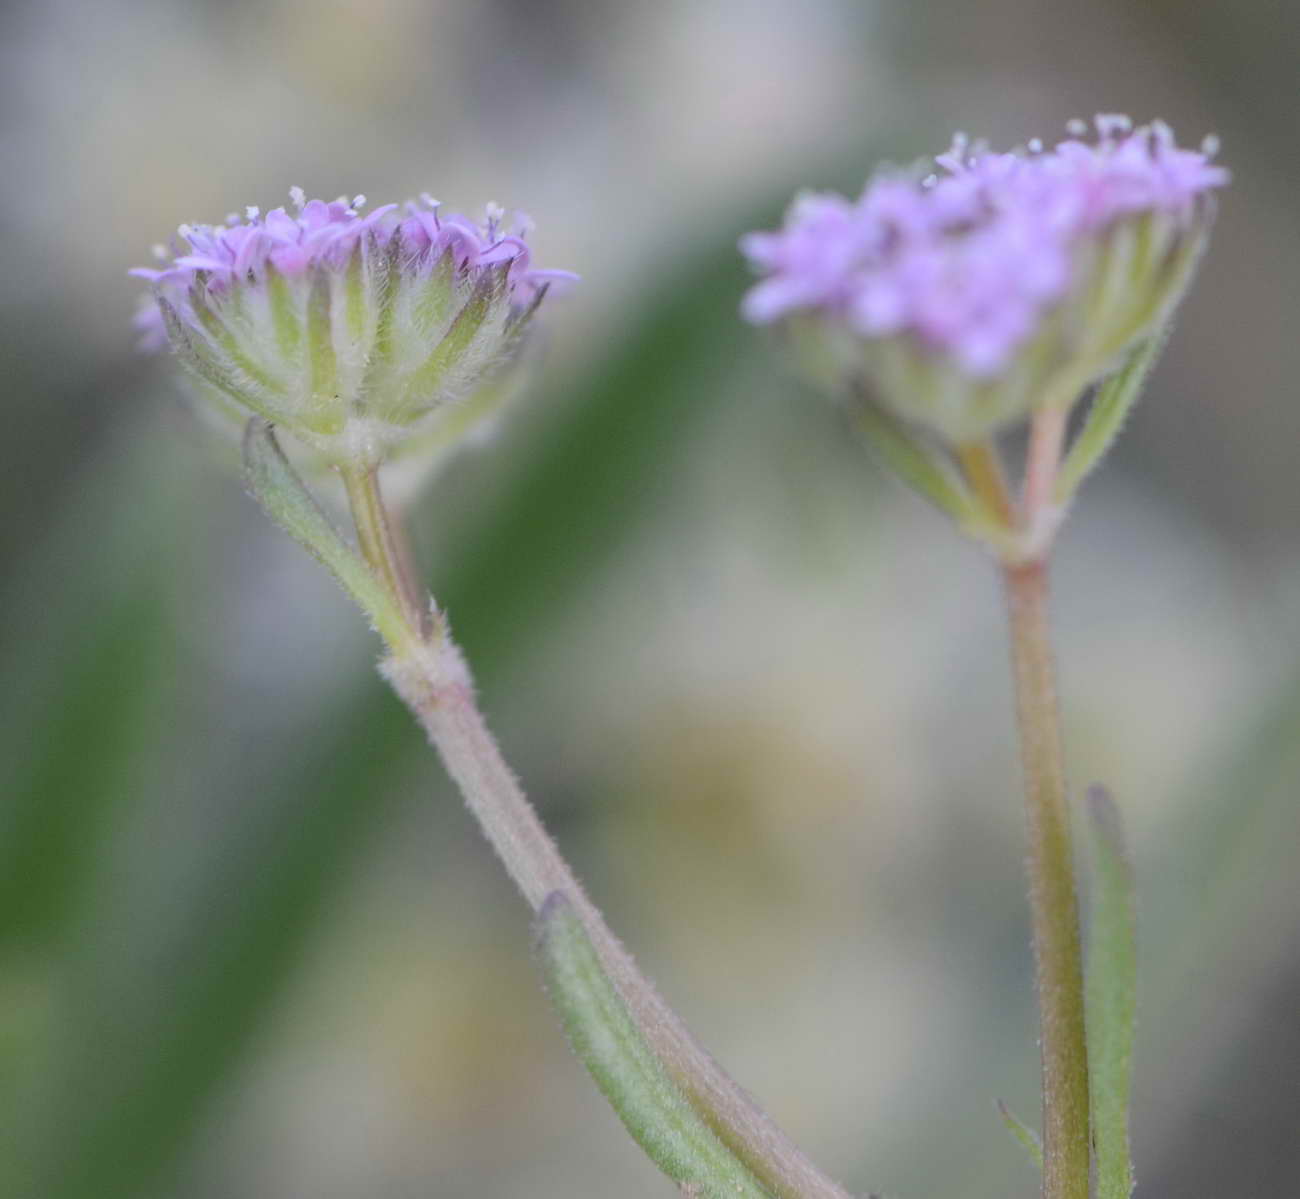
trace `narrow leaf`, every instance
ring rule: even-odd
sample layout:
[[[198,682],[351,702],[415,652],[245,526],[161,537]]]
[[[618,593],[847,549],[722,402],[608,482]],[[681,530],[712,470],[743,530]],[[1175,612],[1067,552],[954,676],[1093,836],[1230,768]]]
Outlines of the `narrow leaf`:
[[[1099,463],[1116,438],[1143,387],[1147,376],[1164,345],[1167,335],[1167,328],[1155,333],[1132,351],[1122,367],[1102,383],[1092,400],[1083,426],[1070,449],[1060,470],[1054,492],[1056,503],[1067,505],[1084,479]]]
[[[959,522],[964,522],[971,518],[974,502],[950,464],[916,436],[899,420],[868,399],[854,406],[853,412],[859,427],[887,465],[906,482]]]
[[[996,1100],[996,1106],[1005,1126],[1012,1135],[1023,1147],[1041,1171],[1044,1164],[1041,1140],[1038,1134],[1013,1113],[1002,1100]]]
[[[403,639],[405,628],[397,601],[385,589],[358,554],[343,538],[293,469],[276,440],[271,424],[256,416],[247,425],[244,438],[245,476],[251,493],[270,517],[327,568],[370,618],[376,629],[392,644]]]
[[[683,1194],[703,1199],[763,1198],[769,1195],[701,1119],[672,1081],[636,1026],[608,976],[577,914],[562,892],[552,892],[541,907],[535,925],[537,951],[552,1002],[560,1016],[572,1046],[627,1129],[651,1160],[681,1188]]]
[[[1096,1159],[1097,1199],[1129,1199],[1134,1186],[1129,1143],[1129,1110],[1133,1040],[1136,1009],[1136,963],[1133,876],[1125,852],[1118,809],[1105,789],[1093,786],[1088,794],[1089,824],[1093,870],[1093,892],[1086,975],[1086,1021],[1094,1148]]]

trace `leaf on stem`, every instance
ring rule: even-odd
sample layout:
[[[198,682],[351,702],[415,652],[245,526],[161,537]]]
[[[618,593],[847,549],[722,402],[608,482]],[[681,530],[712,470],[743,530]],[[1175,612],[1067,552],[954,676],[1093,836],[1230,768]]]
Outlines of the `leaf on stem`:
[[[770,1199],[769,1195],[704,1122],[670,1078],[637,1027],[605,971],[577,913],[562,892],[552,892],[540,908],[535,924],[536,948],[549,993],[572,1046],[627,1129],[651,1160],[681,1188],[683,1194],[703,1199]]]
[[[258,416],[248,421],[243,442],[245,476],[250,492],[274,521],[329,570],[369,617],[375,626],[393,645],[406,634],[398,599],[388,593],[358,553],[347,543],[293,469],[275,437],[272,425]]]
[[[977,505],[951,465],[900,420],[866,398],[851,409],[858,426],[889,467],[911,486],[960,523],[970,520]]]
[[[1124,848],[1119,811],[1107,790],[1095,785],[1088,792],[1089,827],[1093,873],[1093,888],[1085,986],[1088,1057],[1097,1187],[1096,1199],[1129,1199],[1134,1185],[1129,1142],[1129,1111],[1132,1055],[1136,1006],[1136,959],[1133,873]]]
[[[1148,374],[1164,345],[1169,332],[1167,328],[1158,331],[1135,348],[1117,371],[1101,384],[1091,402],[1084,422],[1060,469],[1054,490],[1054,500],[1059,506],[1067,505],[1084,479],[1099,463],[1116,438],[1143,387]]]
[[[1013,1137],[1020,1143],[1041,1171],[1044,1163],[1041,1139],[1037,1132],[1022,1121],[999,1098],[996,1102],[997,1109],[1004,1124]]]

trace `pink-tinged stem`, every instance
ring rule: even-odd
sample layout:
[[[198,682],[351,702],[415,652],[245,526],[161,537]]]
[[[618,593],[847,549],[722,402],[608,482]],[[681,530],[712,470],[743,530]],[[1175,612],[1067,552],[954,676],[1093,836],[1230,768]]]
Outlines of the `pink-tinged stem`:
[[[1029,877],[1037,990],[1040,1010],[1043,1095],[1044,1172],[1042,1194],[1045,1199],[1089,1199],[1089,1087],[1085,1037],[1083,977],[1068,803],[1048,615],[1048,579],[1045,561],[1004,566],[1023,771],[1025,779]]]
[[[586,895],[509,769],[475,702],[471,679],[460,654],[440,620],[428,642],[398,648],[382,665],[383,672],[425,730],[488,839],[530,906],[536,910],[554,890],[564,893],[580,916],[605,968],[636,1022],[687,1099],[764,1186],[780,1199],[850,1199],[846,1191],[824,1176],[694,1039],[684,1024],[647,980]]]
[[[1069,413],[1065,407],[1046,407],[1036,412],[1031,425],[1022,502],[1028,523],[1032,525],[1036,516],[1052,506],[1052,493],[1060,463]]]
[[[542,824],[503,757],[476,704],[470,673],[446,626],[414,578],[403,530],[383,503],[376,471],[343,471],[361,551],[376,576],[400,602],[405,627],[388,641],[390,652],[380,668],[426,732],[486,836],[531,908],[537,911],[551,892],[562,892],[580,916],[605,969],[661,1063],[703,1119],[776,1199],[850,1199],[848,1193],[820,1172],[740,1086],[705,1051],[641,972],[588,897]]]

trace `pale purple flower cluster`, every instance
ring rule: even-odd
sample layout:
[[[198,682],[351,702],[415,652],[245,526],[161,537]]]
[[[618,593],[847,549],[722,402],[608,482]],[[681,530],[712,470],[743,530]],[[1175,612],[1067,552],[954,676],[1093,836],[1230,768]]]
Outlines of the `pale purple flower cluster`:
[[[519,212],[507,223],[503,209],[490,204],[483,224],[459,213],[442,214],[439,203],[427,195],[405,205],[387,204],[362,215],[365,198],[307,201],[301,188],[292,188],[293,215],[281,206],[262,216],[256,207],[247,208],[245,218],[230,213],[224,226],[181,225],[171,247],[155,247],[155,254],[166,263],[160,268],[136,268],[129,273],[152,283],[156,294],[184,313],[187,293],[196,282],[203,281],[208,291],[218,295],[234,281],[263,279],[269,266],[290,279],[317,267],[343,269],[363,237],[372,232],[379,247],[389,247],[397,236],[403,255],[413,264],[439,258],[450,249],[461,272],[468,273],[493,264],[508,263],[508,283],[513,303],[526,308],[541,288],[553,282],[577,279],[570,271],[532,269],[530,250],[524,238],[532,223]],[[162,349],[168,340],[159,305],[149,302],[136,317],[143,349]]]
[[[889,172],[874,177],[856,203],[835,194],[806,194],[795,202],[781,231],[748,234],[741,248],[762,277],[744,299],[743,314],[754,323],[770,323],[800,312],[824,313],[866,340],[911,334],[921,347],[940,352],[973,380],[998,376],[1051,310],[1080,282],[1081,249],[1126,219],[1149,214],[1189,222],[1203,197],[1228,181],[1227,171],[1211,162],[1212,144],[1199,151],[1178,148],[1168,127],[1159,122],[1135,130],[1123,116],[1098,116],[1096,141],[1085,141],[1082,122],[1071,122],[1071,137],[1047,152],[1036,141],[1020,152],[993,153],[958,136],[951,151],[935,159],[941,173]]]
[[[507,222],[503,208],[489,204],[482,223],[458,214],[444,214],[433,199],[363,211],[365,198],[308,201],[300,188],[293,188],[291,212],[279,207],[263,216],[255,207],[219,226],[181,226],[171,248],[156,247],[160,267],[131,272],[151,283],[152,298],[136,320],[146,347],[170,346],[212,409],[243,420],[253,413],[292,433],[329,463],[375,466],[400,449],[467,429],[492,409],[520,352],[543,294],[554,281],[576,278],[570,272],[535,270],[525,238],[530,223],[518,214]]]

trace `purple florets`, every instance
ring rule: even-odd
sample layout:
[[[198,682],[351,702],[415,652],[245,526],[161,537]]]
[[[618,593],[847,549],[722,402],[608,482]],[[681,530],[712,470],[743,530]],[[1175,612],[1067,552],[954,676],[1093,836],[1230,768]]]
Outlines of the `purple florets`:
[[[157,246],[154,253],[166,263],[160,268],[134,268],[129,274],[153,283],[156,294],[183,312],[187,292],[198,281],[218,295],[235,281],[265,277],[268,266],[288,278],[300,277],[313,268],[344,269],[361,240],[371,231],[379,247],[389,247],[397,236],[407,262],[415,266],[451,251],[459,269],[468,274],[493,264],[508,263],[508,285],[513,303],[524,308],[550,282],[577,279],[570,271],[532,269],[525,237],[532,223],[518,212],[506,223],[503,210],[490,204],[483,224],[459,213],[442,214],[439,202],[424,194],[419,202],[384,205],[364,214],[365,196],[332,201],[306,200],[301,188],[292,188],[294,215],[281,206],[262,216],[256,207],[247,208],[245,219],[230,213],[224,226],[181,224],[170,248]],[[163,349],[169,342],[158,304],[143,305],[135,320],[144,349]]]
[[[516,361],[543,294],[553,281],[576,278],[568,272],[533,269],[526,239],[528,220],[489,204],[482,224],[459,214],[444,214],[432,198],[362,212],[365,200],[307,201],[301,189],[293,188],[293,214],[280,207],[262,216],[255,207],[219,226],[181,226],[171,248],[157,247],[160,267],[131,272],[150,283],[153,295],[136,320],[145,348],[170,346],[203,396],[230,416],[255,414],[291,432],[329,462],[374,467],[400,448],[465,428],[489,409]]]
[[[1071,122],[1072,137],[1046,153],[1037,142],[1020,152],[994,153],[959,136],[950,151],[936,159],[941,175],[895,172],[876,176],[856,203],[834,194],[808,194],[797,200],[780,232],[747,234],[741,248],[763,278],[744,298],[743,314],[754,323],[770,323],[800,312],[825,313],[865,340],[910,334],[920,347],[942,353],[971,379],[990,379],[1003,371],[1046,316],[1080,281],[1081,248],[1127,219],[1152,214],[1175,221],[1189,221],[1205,195],[1228,181],[1228,172],[1211,162],[1212,145],[1197,152],[1176,147],[1170,129],[1160,122],[1134,130],[1126,117],[1098,116],[1096,142],[1081,141],[1085,126]]]

